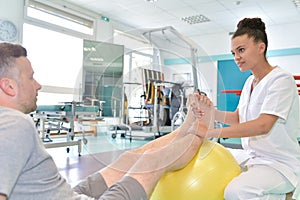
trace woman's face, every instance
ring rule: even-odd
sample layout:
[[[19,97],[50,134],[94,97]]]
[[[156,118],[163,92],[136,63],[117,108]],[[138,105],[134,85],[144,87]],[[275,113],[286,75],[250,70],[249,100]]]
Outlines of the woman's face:
[[[265,44],[262,42],[256,42],[252,39],[254,38],[249,38],[247,34],[243,34],[245,35],[238,36],[232,39],[231,50],[232,53],[234,57],[236,63],[242,72],[246,71],[247,70],[253,70],[261,60],[261,59],[265,60],[264,55]]]

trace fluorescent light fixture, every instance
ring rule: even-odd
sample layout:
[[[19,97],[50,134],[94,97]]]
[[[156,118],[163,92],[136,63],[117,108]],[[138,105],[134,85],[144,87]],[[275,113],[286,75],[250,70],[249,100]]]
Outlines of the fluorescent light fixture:
[[[157,0],[146,0],[146,2],[148,2],[153,3],[159,1]]]
[[[211,20],[209,19],[205,16],[201,14],[197,15],[191,16],[181,18],[181,20],[192,25],[193,24],[208,22]]]
[[[292,1],[294,4],[296,8],[300,8],[300,0],[292,0]]]

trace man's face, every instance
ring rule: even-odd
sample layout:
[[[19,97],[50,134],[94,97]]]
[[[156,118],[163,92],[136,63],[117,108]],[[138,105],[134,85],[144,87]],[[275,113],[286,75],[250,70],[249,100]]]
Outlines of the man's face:
[[[29,113],[35,110],[36,110],[36,106],[38,91],[39,90],[41,89],[41,85],[33,78],[33,74],[34,74],[30,61],[25,57],[20,57],[16,59],[16,65],[19,71],[19,77],[17,81],[18,89],[16,96],[16,102],[18,105],[19,110],[25,113]]]

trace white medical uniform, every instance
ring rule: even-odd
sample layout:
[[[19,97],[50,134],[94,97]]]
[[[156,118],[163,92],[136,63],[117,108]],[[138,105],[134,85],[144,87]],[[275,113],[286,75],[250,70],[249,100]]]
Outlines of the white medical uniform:
[[[279,117],[268,134],[251,137],[246,137],[241,139],[243,148],[243,155],[241,160],[241,154],[236,154],[240,163],[244,162],[245,166],[247,166],[249,171],[252,166],[266,166],[274,169],[279,172],[285,178],[295,187],[299,188],[300,172],[300,148],[297,139],[299,128],[299,100],[296,85],[292,75],[286,72],[279,67],[275,67],[272,71],[263,78],[256,86],[251,93],[251,86],[254,79],[253,75],[248,78],[243,88],[238,107],[240,124],[258,118],[260,114],[268,114],[275,115]],[[254,181],[261,182],[259,175],[256,177],[252,177]],[[300,199],[298,188],[294,193],[294,197],[299,196],[297,199]],[[268,177],[267,181],[274,182],[275,178],[273,177]]]

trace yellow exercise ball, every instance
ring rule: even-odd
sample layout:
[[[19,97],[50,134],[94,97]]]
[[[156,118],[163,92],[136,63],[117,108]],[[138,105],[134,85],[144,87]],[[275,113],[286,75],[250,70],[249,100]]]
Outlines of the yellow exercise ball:
[[[238,164],[230,152],[221,145],[213,141],[205,140],[198,152],[188,165],[182,169],[172,172],[166,174],[161,178],[153,192],[150,200],[223,200],[224,190],[227,184],[235,177],[241,173],[241,170]]]

